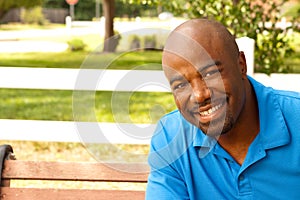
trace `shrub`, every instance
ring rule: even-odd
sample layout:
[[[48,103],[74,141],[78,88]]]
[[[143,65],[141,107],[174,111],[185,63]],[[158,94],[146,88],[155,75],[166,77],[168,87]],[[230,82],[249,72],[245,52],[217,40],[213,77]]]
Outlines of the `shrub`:
[[[151,35],[149,36],[145,36],[144,39],[144,46],[145,50],[152,50],[156,48],[156,37],[155,35]]]
[[[86,45],[83,41],[82,39],[76,38],[71,39],[73,40],[68,41],[69,49],[72,51],[83,51],[85,49]]]
[[[140,49],[141,47],[141,40],[139,36],[137,35],[132,35],[130,39],[131,43],[130,41],[130,48],[131,50]]]
[[[293,53],[293,49],[291,45],[291,40],[288,34],[291,30],[296,30],[296,19],[292,20],[292,24],[285,28],[279,28],[276,24],[282,20],[280,8],[286,2],[282,0],[262,0],[258,1],[244,0],[188,0],[186,1],[176,1],[166,2],[165,6],[171,10],[176,14],[185,14],[192,18],[196,18],[200,17],[205,18],[212,18],[219,21],[229,28],[236,37],[246,36],[252,38],[256,41],[255,46],[255,70],[269,74],[276,72],[287,72],[290,70],[288,66],[283,66],[284,59],[288,57]]]
[[[46,20],[42,12],[42,8],[39,6],[35,7],[26,9],[22,9],[21,12],[21,20],[23,23],[30,24],[35,24],[44,25],[48,23],[48,20]]]

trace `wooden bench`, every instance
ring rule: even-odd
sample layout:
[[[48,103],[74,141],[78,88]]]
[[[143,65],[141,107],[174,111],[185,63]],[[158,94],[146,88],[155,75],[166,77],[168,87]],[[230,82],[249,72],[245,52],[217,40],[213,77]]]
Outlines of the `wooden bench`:
[[[128,199],[133,200],[144,199],[145,191],[128,190],[128,188],[114,189],[83,189],[45,188],[23,188],[11,187],[11,182],[14,180],[25,180],[62,181],[86,181],[95,183],[98,182],[115,182],[119,183],[123,182],[134,183],[146,183],[149,169],[146,164],[106,164],[102,163],[56,162],[30,161],[9,160],[4,161],[4,167],[2,173],[2,181],[0,191],[0,200],[40,200],[44,199],[63,200],[102,200],[113,199],[122,200]]]

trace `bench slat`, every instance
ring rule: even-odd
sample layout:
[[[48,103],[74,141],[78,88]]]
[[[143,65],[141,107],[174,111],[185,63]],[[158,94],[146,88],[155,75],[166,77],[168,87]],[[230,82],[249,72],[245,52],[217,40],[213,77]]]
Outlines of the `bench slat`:
[[[149,167],[145,164],[134,164],[136,163],[128,164],[121,164],[113,163],[115,164],[90,163],[62,162],[26,161],[12,160],[8,160],[4,162],[4,167],[2,175],[3,179],[18,179],[41,180],[58,180],[91,181],[121,182],[137,182],[146,183],[149,171]]]
[[[105,200],[109,199],[126,200],[128,199],[133,200],[139,200],[144,199],[145,193],[144,191],[138,191],[116,190],[97,190],[63,189],[45,189],[23,188],[16,188],[2,187],[0,193],[0,200],[37,200],[44,199],[67,200]]]

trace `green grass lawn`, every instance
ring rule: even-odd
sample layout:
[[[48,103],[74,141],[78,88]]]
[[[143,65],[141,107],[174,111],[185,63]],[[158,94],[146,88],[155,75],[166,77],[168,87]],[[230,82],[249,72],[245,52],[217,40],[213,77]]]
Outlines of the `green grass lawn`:
[[[137,92],[133,93],[123,92],[118,92],[118,102],[113,104],[112,97],[112,92],[99,91],[95,93],[95,98],[90,100],[95,101],[95,107],[91,110],[84,110],[81,112],[75,114],[79,114],[80,121],[91,121],[91,115],[95,114],[95,119],[100,122],[115,122],[115,121],[123,123],[155,123],[162,115],[175,109],[175,105],[171,93],[151,93]],[[73,121],[73,109],[72,105],[73,91],[57,90],[34,90],[12,89],[0,89],[0,119],[17,119],[40,120]],[[83,97],[80,101],[82,101],[81,106],[85,107],[85,103],[87,99]]]
[[[60,24],[58,24],[50,23],[46,25],[42,26],[43,25],[32,24],[14,23],[9,23],[7,24],[0,24],[0,30],[3,31],[7,31],[24,30],[41,29],[49,29],[64,28],[65,26],[66,25]]]
[[[12,53],[6,54],[0,53],[0,66],[28,67],[56,68],[80,68],[80,67],[92,69],[107,69],[105,68],[114,69],[133,69],[141,65],[145,66],[141,69],[156,70],[161,70],[160,62],[161,63],[161,51],[141,51],[122,53],[91,53],[83,51],[76,52],[72,52],[66,51],[67,52],[55,53]]]

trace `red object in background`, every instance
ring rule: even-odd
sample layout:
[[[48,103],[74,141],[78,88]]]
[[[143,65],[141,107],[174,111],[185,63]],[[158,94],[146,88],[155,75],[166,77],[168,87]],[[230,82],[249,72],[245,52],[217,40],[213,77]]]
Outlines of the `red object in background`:
[[[78,3],[78,0],[66,0],[66,2],[70,5],[74,5]]]

